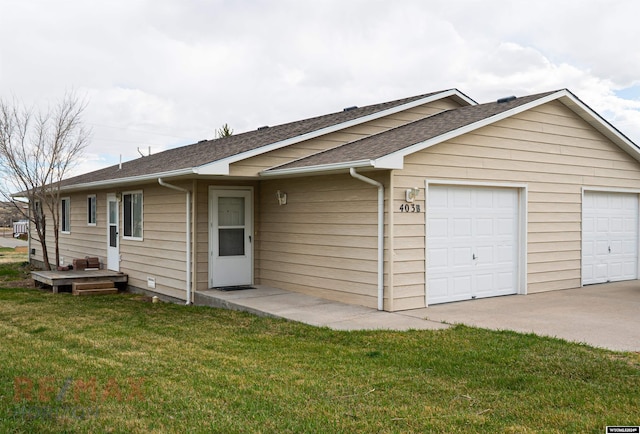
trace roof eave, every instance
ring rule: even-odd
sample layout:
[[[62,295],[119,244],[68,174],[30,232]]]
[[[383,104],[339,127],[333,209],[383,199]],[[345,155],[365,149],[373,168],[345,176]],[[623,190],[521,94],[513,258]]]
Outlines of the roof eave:
[[[61,191],[67,192],[81,190],[101,188],[114,187],[130,184],[157,180],[157,178],[169,178],[194,174],[195,172],[193,168],[187,168],[171,171],[154,173],[143,175],[113,179],[104,180],[64,186],[61,187]]]

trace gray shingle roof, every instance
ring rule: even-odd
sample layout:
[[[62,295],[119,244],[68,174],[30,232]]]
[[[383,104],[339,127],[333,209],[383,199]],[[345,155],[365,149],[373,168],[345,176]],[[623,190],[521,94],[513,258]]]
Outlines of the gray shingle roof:
[[[64,180],[61,186],[66,187],[89,183],[115,180],[164,173],[197,167],[288,139],[353,120],[444,92],[440,91],[334,113],[239,134],[224,138],[203,141],[193,144],[172,149],[156,154],[123,163],[120,170],[117,165]]]
[[[265,171],[267,173],[278,170],[319,166],[368,160],[374,160],[409,147],[415,144],[423,142],[491,117],[557,92],[553,91],[514,99],[510,101],[501,103],[495,102],[464,107],[448,110],[414,122],[374,135],[327,150]]]

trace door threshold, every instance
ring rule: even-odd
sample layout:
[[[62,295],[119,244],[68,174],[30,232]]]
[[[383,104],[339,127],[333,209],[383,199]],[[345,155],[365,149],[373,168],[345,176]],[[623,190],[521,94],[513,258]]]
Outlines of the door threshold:
[[[234,291],[241,290],[256,289],[256,288],[250,285],[234,285],[236,286],[231,286],[215,287],[211,289],[213,289],[221,291]]]

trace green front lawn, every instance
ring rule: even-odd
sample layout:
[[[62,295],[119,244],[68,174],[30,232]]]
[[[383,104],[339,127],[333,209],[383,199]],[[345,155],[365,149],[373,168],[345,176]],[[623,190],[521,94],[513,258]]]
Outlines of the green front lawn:
[[[582,432],[604,433],[606,425],[640,425],[640,356],[633,353],[617,353],[532,335],[481,330],[461,326],[442,331],[391,332],[387,331],[341,332],[218,309],[149,302],[135,295],[79,297],[30,289],[0,288],[0,432],[112,432],[116,433],[181,432],[399,432],[491,432]]]

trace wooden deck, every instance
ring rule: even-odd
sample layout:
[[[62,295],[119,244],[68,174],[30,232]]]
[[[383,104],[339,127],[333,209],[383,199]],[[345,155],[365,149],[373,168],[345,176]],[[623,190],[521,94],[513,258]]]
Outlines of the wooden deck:
[[[106,270],[83,270],[55,271],[31,271],[32,279],[38,283],[51,286],[53,289],[53,293],[58,293],[60,286],[70,286],[75,282],[82,282],[103,281],[107,280],[116,283],[127,283],[129,276],[123,273]]]

